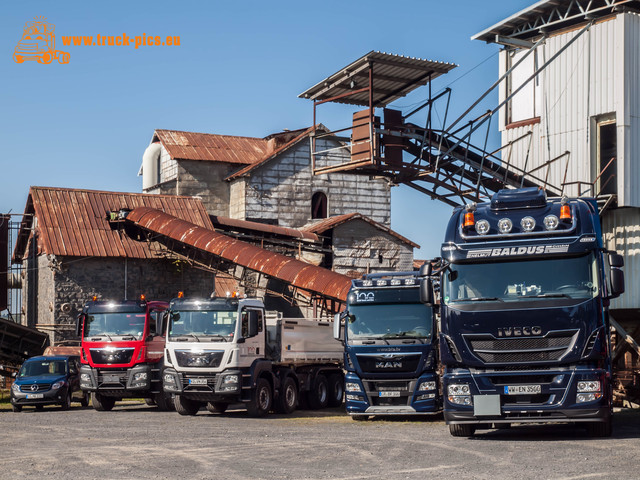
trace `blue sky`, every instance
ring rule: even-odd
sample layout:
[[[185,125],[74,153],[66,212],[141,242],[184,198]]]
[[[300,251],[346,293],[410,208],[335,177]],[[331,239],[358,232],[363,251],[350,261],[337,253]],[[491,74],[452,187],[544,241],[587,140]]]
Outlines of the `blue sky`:
[[[533,0],[496,0],[404,1],[394,8],[388,1],[262,2],[193,1],[177,3],[172,1],[100,2],[27,1],[4,3],[0,9],[0,136],[2,147],[2,185],[0,189],[0,212],[22,213],[30,185],[140,192],[142,178],[137,176],[143,152],[155,128],[261,137],[280,130],[306,127],[312,123],[312,103],[296,97],[301,92],[371,50],[377,50],[459,64],[452,72],[433,82],[434,93],[451,84],[453,92],[450,117],[463,112],[498,76],[497,46],[469,40],[472,35],[532,4]],[[392,189],[392,228],[421,245],[416,258],[436,257],[451,208],[403,186]],[[58,48],[71,54],[68,65],[40,65],[34,62],[14,63],[12,55],[25,23],[40,15],[55,25]],[[182,45],[171,47],[62,47],[62,35],[121,35],[180,35]],[[333,129],[347,126],[354,108],[346,106],[326,107],[318,119]],[[402,106],[423,100],[428,93],[425,88],[396,103]],[[478,112],[497,105],[497,92],[478,108]],[[499,145],[498,132],[495,128],[490,142]]]

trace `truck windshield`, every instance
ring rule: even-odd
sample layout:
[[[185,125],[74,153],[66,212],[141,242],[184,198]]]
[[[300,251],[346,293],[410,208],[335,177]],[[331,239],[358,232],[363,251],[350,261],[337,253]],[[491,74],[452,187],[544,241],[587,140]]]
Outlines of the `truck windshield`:
[[[347,320],[348,332],[348,338],[356,340],[375,339],[421,339],[425,341],[432,336],[432,308],[418,303],[405,304],[395,303],[393,304],[381,304],[353,305],[349,306],[349,316]]]
[[[44,375],[62,375],[66,374],[66,362],[63,360],[35,360],[33,361],[29,361],[24,363],[20,370],[18,378]]]
[[[237,317],[237,310],[175,310],[171,312],[171,317],[168,334],[169,340],[182,341],[193,339],[209,341],[232,341],[235,332]]]
[[[501,302],[499,303],[546,302],[557,302],[562,299],[566,301],[591,299],[596,296],[599,289],[596,258],[592,252],[585,256],[569,258],[561,258],[465,264],[451,264],[450,269],[443,274],[443,300],[446,305],[459,304]]]
[[[132,313],[122,312],[112,313],[87,313],[84,329],[84,337],[103,336],[111,337],[116,336],[132,336],[136,339],[141,339],[144,333],[145,322],[146,314],[138,312]]]

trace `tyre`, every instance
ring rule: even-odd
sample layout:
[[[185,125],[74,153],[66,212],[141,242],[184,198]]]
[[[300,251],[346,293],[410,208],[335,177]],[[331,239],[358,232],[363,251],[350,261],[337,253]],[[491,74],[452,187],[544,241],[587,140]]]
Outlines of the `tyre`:
[[[474,435],[476,429],[475,425],[463,424],[453,424],[449,426],[451,436],[462,437],[469,437]]]
[[[256,387],[252,393],[251,401],[247,405],[247,410],[249,415],[253,417],[264,417],[271,409],[273,399],[271,385],[265,378],[259,378],[257,381]]]
[[[92,392],[91,395],[91,400],[93,407],[96,411],[108,411],[112,410],[115,404],[115,398],[111,397],[106,397],[98,393]]]
[[[283,381],[279,395],[275,402],[275,409],[277,413],[289,414],[296,410],[298,402],[298,389],[295,381],[291,376],[287,376]]]
[[[199,410],[200,406],[199,402],[186,398],[180,395],[175,395],[174,399],[174,403],[175,409],[180,415],[186,415],[192,416],[196,415]]]
[[[69,410],[71,406],[71,392],[69,391],[63,400],[60,405],[62,410]]]
[[[310,408],[314,410],[326,408],[328,404],[329,400],[329,388],[327,379],[324,375],[320,374],[316,376],[313,386],[308,395]]]
[[[82,398],[79,401],[82,407],[88,407],[90,399],[90,395],[89,392],[82,392],[83,394]]]
[[[16,405],[12,405],[12,408],[13,412],[21,412],[22,410],[22,406]]]
[[[160,393],[154,394],[153,403],[157,406],[159,411],[170,411],[174,409],[174,402],[172,401],[171,394],[163,392],[158,392]]]
[[[604,422],[591,422],[586,424],[587,434],[591,437],[600,437],[598,438],[610,437],[612,434],[612,418],[610,417]]]
[[[208,402],[206,406],[207,411],[211,413],[217,413],[221,414],[225,412],[228,408],[228,404],[227,403],[217,402]]]
[[[333,374],[328,377],[329,396],[328,401],[328,407],[338,407],[343,404],[344,390],[344,380],[343,375],[339,374]]]

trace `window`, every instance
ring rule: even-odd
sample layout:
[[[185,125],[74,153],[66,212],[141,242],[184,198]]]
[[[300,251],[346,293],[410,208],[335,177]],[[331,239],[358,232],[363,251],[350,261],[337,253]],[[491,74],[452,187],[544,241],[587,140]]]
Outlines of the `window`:
[[[313,194],[312,199],[311,218],[316,219],[327,218],[327,199],[326,195],[322,192],[317,192]]]
[[[592,166],[592,173],[594,181],[594,188],[593,195],[612,195],[617,194],[617,127],[614,114],[595,119],[595,143],[594,156]]]
[[[539,92],[540,88],[539,83],[539,76],[530,81],[514,96],[507,103],[507,114],[506,123],[511,124],[537,118],[540,110],[537,105],[540,98]],[[523,58],[528,53],[529,55],[511,73],[507,78],[507,85],[506,94],[509,95],[518,90],[531,75],[535,72],[537,65],[537,52],[529,53],[529,50],[512,50],[507,53],[507,63],[506,68],[509,69]]]

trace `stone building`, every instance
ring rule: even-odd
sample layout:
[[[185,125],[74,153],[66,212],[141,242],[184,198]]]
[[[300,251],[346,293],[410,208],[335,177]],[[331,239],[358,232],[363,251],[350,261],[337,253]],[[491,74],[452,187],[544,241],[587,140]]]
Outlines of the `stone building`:
[[[102,299],[133,299],[144,293],[148,298],[169,300],[181,290],[193,295],[210,295],[214,285],[213,274],[192,268],[188,264],[158,256],[158,246],[133,240],[122,231],[114,229],[106,219],[106,211],[146,206],[162,210],[207,228],[214,228],[202,204],[198,199],[183,197],[40,187],[31,187],[23,220],[14,251],[13,262],[23,264],[23,282],[22,311],[25,324],[49,333],[52,346],[75,337],[74,328],[75,319],[85,303],[95,295]]]
[[[338,174],[326,175],[312,175],[310,140],[313,128],[282,132],[262,138],[243,137],[163,130],[156,130],[144,155],[141,171],[143,178],[143,192],[178,195],[200,196],[209,214],[288,227],[299,228],[316,219],[357,212],[384,226],[390,226],[390,185],[387,179]],[[350,150],[331,136],[316,140],[316,151],[324,151],[316,159],[317,167],[349,161]]]

